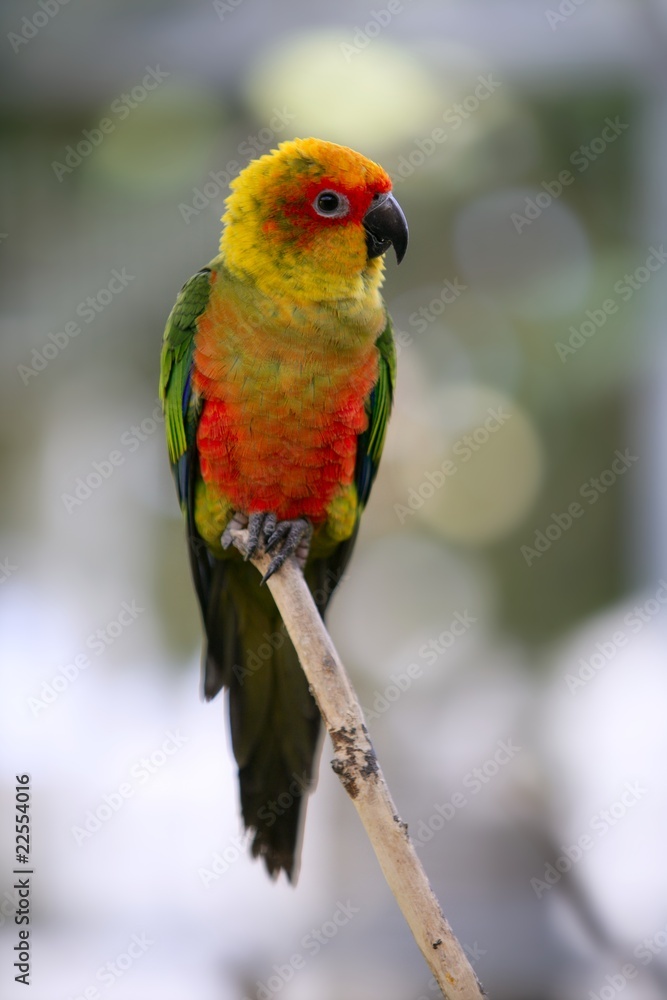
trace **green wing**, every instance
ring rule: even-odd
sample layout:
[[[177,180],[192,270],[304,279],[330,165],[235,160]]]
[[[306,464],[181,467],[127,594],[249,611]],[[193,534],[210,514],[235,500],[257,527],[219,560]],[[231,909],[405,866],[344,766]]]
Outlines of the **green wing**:
[[[391,322],[388,316],[384,330],[376,342],[379,352],[378,378],[370,394],[366,404],[368,423],[366,430],[358,437],[357,452],[354,479],[359,503],[355,528],[350,538],[339,544],[331,555],[313,560],[306,568],[306,578],[314,595],[318,608],[323,616],[334,590],[346,569],[355,543],[361,515],[370,495],[383,450],[387,427],[392,406],[396,371],[396,353]]]
[[[163,407],[168,450],[181,506],[186,517],[188,545],[193,578],[205,623],[207,618],[215,561],[198,534],[194,521],[194,492],[198,471],[196,432],[200,411],[200,406],[192,391],[193,353],[197,319],[207,308],[214,272],[211,267],[206,267],[189,279],[182,288],[166,324],[162,348],[159,392]]]
[[[194,440],[198,415],[192,397],[191,380],[194,339],[197,318],[204,312],[208,303],[211,285],[211,268],[204,268],[187,281],[181,290],[167,322],[162,346],[159,392],[165,416],[165,427],[169,456],[176,478],[181,504],[186,500],[187,466],[187,453]]]
[[[388,316],[385,329],[376,342],[379,352],[379,364],[378,379],[369,397],[366,408],[369,423],[366,431],[359,436],[355,474],[355,480],[359,501],[362,507],[366,505],[380,462],[393,400],[396,372],[396,353],[391,321]]]

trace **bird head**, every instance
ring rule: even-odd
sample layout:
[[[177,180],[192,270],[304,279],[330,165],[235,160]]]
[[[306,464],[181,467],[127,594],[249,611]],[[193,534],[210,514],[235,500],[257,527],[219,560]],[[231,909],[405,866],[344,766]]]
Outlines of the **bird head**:
[[[382,283],[383,255],[392,245],[399,263],[407,247],[408,231],[404,214],[391,192],[391,179],[379,165],[347,147],[311,138],[282,142],[277,149],[251,162],[231,184],[220,247],[227,267],[241,277],[252,279],[265,294],[285,293],[310,301],[358,299]]]

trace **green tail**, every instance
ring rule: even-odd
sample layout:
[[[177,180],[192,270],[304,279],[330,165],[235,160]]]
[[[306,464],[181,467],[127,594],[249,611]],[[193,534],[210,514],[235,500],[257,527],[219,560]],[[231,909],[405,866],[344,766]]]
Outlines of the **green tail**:
[[[292,882],[297,874],[301,830],[305,816],[305,800],[312,785],[316,751],[319,743],[320,716],[294,649],[269,590],[260,586],[256,568],[233,556],[212,565],[204,616],[208,642],[204,663],[204,694],[210,700],[224,686],[228,687],[232,744],[238,766],[242,812],[245,826],[254,831],[252,854],[263,858],[272,877],[283,869]]]

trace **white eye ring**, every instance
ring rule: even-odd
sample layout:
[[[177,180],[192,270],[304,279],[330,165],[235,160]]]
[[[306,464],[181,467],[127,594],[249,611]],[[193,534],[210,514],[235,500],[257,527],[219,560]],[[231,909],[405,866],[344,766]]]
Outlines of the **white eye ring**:
[[[350,209],[349,201],[345,195],[330,189],[325,189],[319,193],[313,202],[312,206],[318,215],[328,218],[338,218],[346,216]]]

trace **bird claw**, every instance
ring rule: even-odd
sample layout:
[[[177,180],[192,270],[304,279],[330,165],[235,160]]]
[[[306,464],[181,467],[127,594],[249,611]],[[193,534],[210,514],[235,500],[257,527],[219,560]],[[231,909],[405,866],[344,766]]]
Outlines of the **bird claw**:
[[[265,548],[269,554],[275,553],[269,567],[263,577],[261,583],[265,583],[284,563],[290,555],[295,555],[302,571],[306,562],[312,536],[312,526],[306,518],[300,518],[276,522],[274,517],[271,533],[266,537]]]
[[[247,515],[237,511],[233,515],[221,537],[221,546],[226,551],[234,542],[232,532],[236,530],[241,530],[248,527],[248,519]]]
[[[244,554],[244,560],[246,561],[254,555],[258,547],[263,532],[266,515],[262,513],[255,513],[250,515],[248,522],[248,537]]]
[[[305,566],[312,536],[312,526],[306,518],[279,521],[274,513],[255,512],[249,516],[237,512],[233,516],[221,539],[222,546],[226,549],[233,543],[232,531],[247,527],[248,535],[243,551],[243,558],[247,561],[262,549],[273,557],[268,569],[261,580],[261,584],[265,583],[284,563],[290,555],[294,555],[302,570]]]
[[[294,522],[286,521],[278,523],[276,521],[273,531],[269,533],[269,529],[265,527],[265,536],[266,540],[265,545],[266,551],[270,553],[274,549],[278,542],[282,540],[289,534],[291,527]]]

